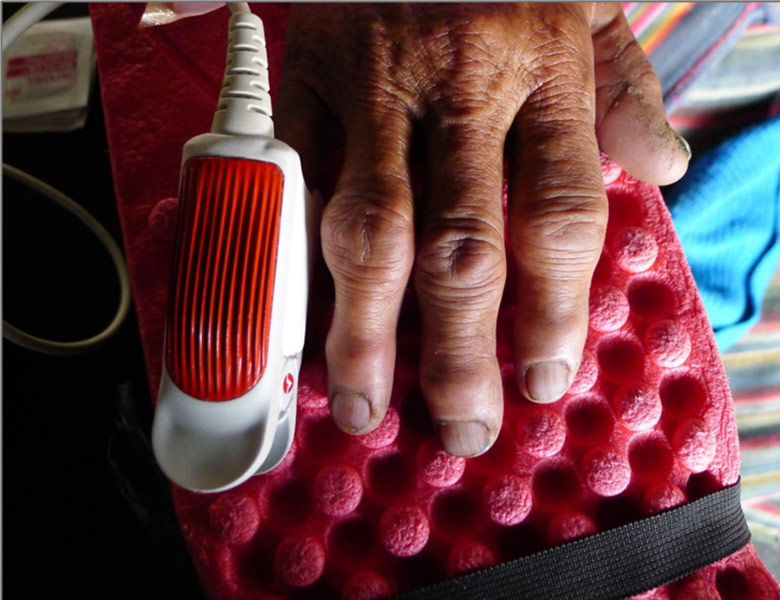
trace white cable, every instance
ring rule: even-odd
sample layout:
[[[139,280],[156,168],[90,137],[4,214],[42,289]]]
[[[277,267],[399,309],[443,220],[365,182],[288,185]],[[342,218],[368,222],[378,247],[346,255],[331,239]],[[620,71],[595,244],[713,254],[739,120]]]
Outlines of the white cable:
[[[13,15],[3,24],[2,31],[2,51],[5,52],[10,45],[25,31],[30,27],[42,19],[64,3],[62,2],[36,2],[27,4]]]
[[[92,337],[80,341],[63,342],[44,339],[24,332],[3,320],[3,337],[19,345],[28,349],[49,354],[62,355],[85,352],[103,343],[118,331],[129,311],[131,299],[129,278],[124,258],[120,249],[110,234],[92,215],[70,198],[54,188],[25,172],[3,163],[3,173],[32,188],[55,202],[70,212],[92,231],[108,251],[115,266],[120,285],[120,298],[117,311],[111,322],[103,331]]]
[[[244,2],[228,2],[227,5],[232,15],[233,14],[242,14],[240,13],[246,14],[251,13],[248,3]]]
[[[273,137],[274,133],[268,73],[268,63],[262,19],[250,12],[247,3],[227,3],[231,13],[225,74],[218,104],[212,124],[212,133],[242,136],[255,135]]]
[[[21,346],[34,351],[58,355],[73,354],[87,351],[103,343],[118,331],[129,312],[131,293],[127,268],[121,251],[111,236],[95,218],[74,201],[57,190],[34,177],[16,168],[3,164],[3,172],[13,178],[43,194],[70,212],[95,234],[108,251],[116,268],[120,284],[120,299],[117,311],[111,322],[103,331],[92,337],[80,341],[64,342],[44,339],[24,332],[3,320],[3,337]],[[63,4],[63,2],[36,2],[25,5],[4,23],[2,29],[2,50],[4,51],[25,31]]]

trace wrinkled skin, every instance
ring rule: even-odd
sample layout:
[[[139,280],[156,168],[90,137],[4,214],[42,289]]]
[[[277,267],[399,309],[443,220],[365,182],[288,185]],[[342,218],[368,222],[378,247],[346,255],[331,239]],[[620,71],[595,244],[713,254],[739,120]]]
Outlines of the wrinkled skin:
[[[335,190],[324,211],[321,229],[322,250],[335,285],[335,310],[326,345],[331,413],[339,427],[351,433],[366,433],[378,425],[386,412],[392,387],[396,348],[396,325],[405,288],[411,277],[419,301],[422,319],[421,386],[444,448],[454,455],[475,456],[490,448],[501,427],[503,396],[496,350],[496,320],[506,278],[502,189],[505,147],[510,148],[508,208],[512,255],[519,269],[514,354],[518,388],[530,400],[549,403],[562,397],[576,373],[587,333],[589,284],[602,247],[608,210],[600,168],[599,147],[635,177],[657,184],[669,184],[684,175],[690,154],[685,142],[666,123],[658,80],[626,24],[619,4],[295,5],[291,13],[276,120],[278,136],[300,152],[309,186],[318,187],[321,158],[335,138],[344,146],[344,159]],[[414,201],[409,165],[413,131],[422,142],[425,167],[425,193]]]

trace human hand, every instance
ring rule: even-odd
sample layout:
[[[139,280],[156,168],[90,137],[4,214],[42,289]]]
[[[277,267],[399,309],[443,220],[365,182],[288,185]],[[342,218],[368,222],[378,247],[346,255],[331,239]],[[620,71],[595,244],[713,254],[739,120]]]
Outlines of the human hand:
[[[576,373],[587,333],[589,285],[602,247],[608,211],[599,161],[599,147],[635,177],[657,184],[669,184],[684,175],[689,157],[688,145],[667,125],[658,81],[626,23],[619,4],[443,4],[294,5],[290,17],[276,121],[278,137],[300,152],[308,184],[317,184],[324,145],[339,131],[346,151],[335,192],[324,210],[321,230],[323,255],[335,282],[335,311],[326,344],[331,412],[338,426],[351,433],[365,433],[377,426],[385,414],[392,389],[398,316],[406,284],[412,276],[422,312],[421,387],[446,452],[471,457],[488,450],[500,431],[503,408],[502,386],[496,354],[496,321],[506,276],[502,195],[504,148],[510,146],[508,207],[511,247],[518,270],[514,355],[519,390],[534,402],[550,402],[562,397]],[[414,205],[409,160],[413,131],[420,129],[424,140],[426,170],[424,199]]]

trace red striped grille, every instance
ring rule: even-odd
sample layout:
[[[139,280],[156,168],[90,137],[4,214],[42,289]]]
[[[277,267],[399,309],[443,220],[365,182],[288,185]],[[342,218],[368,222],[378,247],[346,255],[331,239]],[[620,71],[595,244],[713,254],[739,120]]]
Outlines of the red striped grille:
[[[228,400],[242,395],[257,383],[266,367],[280,220],[283,174],[275,164],[243,159],[210,157],[189,159],[184,167],[181,185],[177,238],[178,242],[174,257],[168,306],[166,366],[172,379],[181,390],[198,399],[214,401]]]

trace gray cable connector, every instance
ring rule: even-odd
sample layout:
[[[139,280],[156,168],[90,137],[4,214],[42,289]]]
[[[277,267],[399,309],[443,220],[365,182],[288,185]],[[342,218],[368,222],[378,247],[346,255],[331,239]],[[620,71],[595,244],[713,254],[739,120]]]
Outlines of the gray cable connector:
[[[273,137],[274,133],[268,73],[268,63],[263,25],[261,19],[252,13],[239,12],[232,15],[229,22],[229,34],[226,69],[218,106],[213,119],[211,132],[235,135],[262,135]]]

